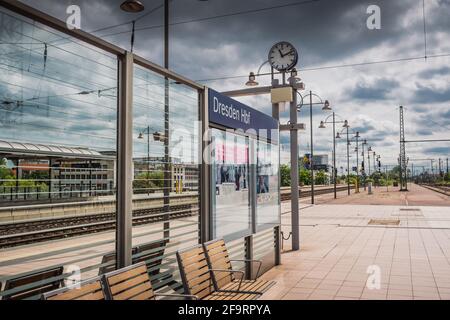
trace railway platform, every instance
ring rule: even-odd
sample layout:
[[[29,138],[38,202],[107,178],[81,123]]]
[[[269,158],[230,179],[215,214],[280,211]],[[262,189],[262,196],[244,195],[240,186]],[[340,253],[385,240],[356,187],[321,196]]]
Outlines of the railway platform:
[[[278,283],[266,293],[264,299],[313,300],[337,300],[374,299],[380,300],[417,299],[450,299],[450,198],[417,185],[410,185],[409,192],[399,192],[398,189],[390,188],[389,192],[378,187],[371,196],[362,192],[348,197],[339,197],[335,200],[331,195],[322,196],[318,205],[312,206],[306,203],[301,203],[300,230],[300,251],[292,252],[289,247],[290,241],[284,241],[283,264],[275,267],[264,275],[265,280],[274,280]],[[289,234],[290,228],[289,203],[284,203],[283,208],[282,229],[284,234]]]

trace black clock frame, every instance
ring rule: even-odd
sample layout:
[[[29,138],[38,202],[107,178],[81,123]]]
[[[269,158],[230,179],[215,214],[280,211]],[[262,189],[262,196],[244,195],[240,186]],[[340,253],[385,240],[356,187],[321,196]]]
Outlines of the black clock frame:
[[[268,60],[271,66],[275,69],[280,72],[286,72],[292,70],[298,63],[298,57],[299,57],[297,49],[289,42],[285,41],[280,41],[272,46],[269,51],[268,58]],[[280,45],[281,44],[288,45],[292,47],[295,53],[295,57],[293,62],[292,65],[287,68],[282,69],[278,69],[272,65],[271,61],[271,53],[274,48]]]

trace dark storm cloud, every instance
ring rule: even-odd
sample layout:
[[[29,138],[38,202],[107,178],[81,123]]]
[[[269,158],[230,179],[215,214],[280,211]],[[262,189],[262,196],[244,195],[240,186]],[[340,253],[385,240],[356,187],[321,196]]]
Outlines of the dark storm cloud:
[[[416,134],[423,136],[428,136],[433,135],[433,132],[428,129],[430,128],[420,128],[422,129],[418,129],[414,132],[416,132]]]
[[[414,92],[413,101],[421,103],[440,103],[450,101],[450,88],[443,89],[438,89],[431,87],[426,87],[422,85],[418,85],[417,89]]]
[[[272,44],[281,40],[291,41],[300,51],[300,74],[303,79],[301,68],[420,56],[424,54],[422,11],[422,0],[322,0],[316,2],[277,9],[171,26],[170,35],[170,68],[192,79],[207,79],[230,75],[241,75],[255,70],[267,57],[267,52]],[[329,91],[351,92],[349,103],[363,101],[361,105],[389,97],[405,97],[410,100],[410,113],[421,112],[422,124],[408,125],[419,132],[445,130],[424,120],[429,116],[444,126],[450,117],[444,110],[438,117],[436,111],[430,115],[431,103],[450,101],[450,89],[436,89],[437,81],[449,74],[449,68],[434,65],[431,71],[418,72],[418,78],[402,77],[411,73],[407,65],[401,70],[402,64],[395,63],[371,67],[344,68],[341,76],[331,75],[338,79]],[[140,15],[122,13],[118,8],[122,0],[22,0],[24,2],[49,13],[62,20],[66,19],[66,7],[71,4],[81,5],[83,29],[89,31],[129,21]],[[206,2],[194,0],[172,0],[170,21],[177,22],[296,2],[294,0],[210,0]],[[162,64],[163,51],[162,24],[162,10],[158,10],[137,22],[135,52],[155,63]],[[399,123],[397,117],[390,119],[392,112],[384,105],[380,104],[368,112],[374,120],[370,122],[361,121],[356,129],[369,138],[380,147],[395,147],[398,139],[398,129],[383,130],[383,121]],[[429,9],[427,22],[428,38],[428,54],[447,53],[443,42],[447,41],[450,29],[450,0],[437,0],[441,6],[436,9]],[[382,30],[370,30],[366,29],[367,7],[373,4],[381,6]],[[314,128],[319,150],[329,153],[331,146],[330,141],[321,138],[317,128],[321,119],[328,116],[317,106],[314,110]],[[128,50],[130,45],[130,33],[104,37],[108,40]],[[95,33],[101,35],[131,30],[131,23],[120,27]],[[146,12],[162,4],[162,0],[141,0],[146,6]],[[335,97],[328,97],[326,88],[320,88],[336,111],[339,104]],[[299,121],[309,123],[309,107],[300,113]],[[346,117],[366,112],[361,108],[356,107],[342,116]],[[270,102],[258,104],[258,109],[270,114]],[[219,90],[228,83],[218,81],[206,83]],[[417,82],[421,84],[417,95],[406,84]],[[328,70],[312,72],[308,75],[327,77]],[[402,85],[392,78],[391,66]],[[286,144],[289,140],[288,135],[283,134],[281,140]],[[308,139],[299,139],[305,150]],[[354,85],[359,76],[367,80]],[[403,104],[407,105],[408,101],[398,101],[397,105]],[[244,79],[232,83],[243,85]],[[432,8],[432,2],[426,2],[427,8]],[[345,81],[346,88],[342,88],[340,81]],[[425,80],[433,79],[433,86]],[[439,60],[428,59],[426,63]],[[349,76],[348,69],[355,73]],[[422,103],[417,108],[413,103]],[[375,111],[385,112],[380,116]],[[152,26],[157,28],[138,29]],[[320,82],[319,77],[313,81]],[[312,84],[307,83],[308,90]]]
[[[449,146],[441,147],[437,147],[427,148],[423,151],[426,153],[438,155],[438,154],[447,155],[450,153],[450,144]]]
[[[446,66],[442,66],[444,67],[438,68],[425,70],[419,73],[418,75],[419,77],[424,79],[428,79],[432,78],[436,76],[443,76],[450,75],[450,67]]]
[[[210,77],[221,66],[227,66],[228,74],[235,74],[233,67],[265,61],[267,51],[274,42],[282,40],[291,41],[300,50],[300,66],[318,65],[333,60],[339,60],[383,43],[394,44],[401,38],[410,34],[421,33],[421,24],[414,25],[405,30],[399,21],[408,9],[416,7],[420,9],[418,1],[412,0],[398,1],[380,0],[376,1],[346,0],[342,1],[322,0],[288,7],[184,24],[176,25],[171,28],[172,56],[172,65],[174,69],[192,78],[201,78]],[[45,10],[65,21],[65,7],[70,4],[78,4],[82,7],[84,29],[91,30],[132,20],[135,16],[123,13],[118,9],[121,1],[100,0],[94,1],[81,0],[77,1],[26,0],[24,2]],[[177,22],[212,16],[225,15],[230,13],[293,3],[293,0],[276,1],[266,0],[243,1],[239,0],[211,0],[207,2],[188,0],[173,0],[171,7],[171,22]],[[136,51],[146,53],[147,58],[160,58],[157,62],[161,63],[162,51],[162,28],[153,28],[136,32]],[[382,17],[382,29],[375,31],[366,29],[367,6],[374,4],[380,5]],[[162,11],[158,10],[137,22],[137,28],[157,26],[161,24]],[[127,47],[129,46],[129,33],[111,39]],[[143,1],[148,11],[162,3],[162,1]],[[228,46],[235,46],[233,51],[227,52],[225,57],[215,50]],[[115,31],[130,30],[130,25],[118,28],[100,32],[105,35]],[[428,23],[433,26],[433,20]]]
[[[382,100],[387,99],[389,95],[392,91],[400,86],[399,82],[395,80],[382,78],[383,79],[377,79],[374,83],[370,84],[363,82],[356,84],[355,88],[351,89],[349,93],[349,97],[354,99],[363,100]]]

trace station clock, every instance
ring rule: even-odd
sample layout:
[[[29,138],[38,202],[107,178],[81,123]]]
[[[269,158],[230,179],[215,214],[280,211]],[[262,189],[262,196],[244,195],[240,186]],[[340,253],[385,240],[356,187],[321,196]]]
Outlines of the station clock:
[[[298,53],[294,46],[291,43],[284,41],[277,43],[269,50],[268,60],[271,66],[278,71],[283,72],[290,70],[296,66],[298,61]]]

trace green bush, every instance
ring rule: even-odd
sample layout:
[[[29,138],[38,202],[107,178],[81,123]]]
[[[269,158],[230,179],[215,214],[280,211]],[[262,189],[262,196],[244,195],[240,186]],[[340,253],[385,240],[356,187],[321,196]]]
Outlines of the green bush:
[[[318,185],[323,185],[328,184],[328,177],[324,171],[322,170],[320,170],[320,171],[316,173],[315,182]]]
[[[280,166],[281,185],[283,187],[287,187],[291,185],[290,167],[287,165],[284,164]]]

